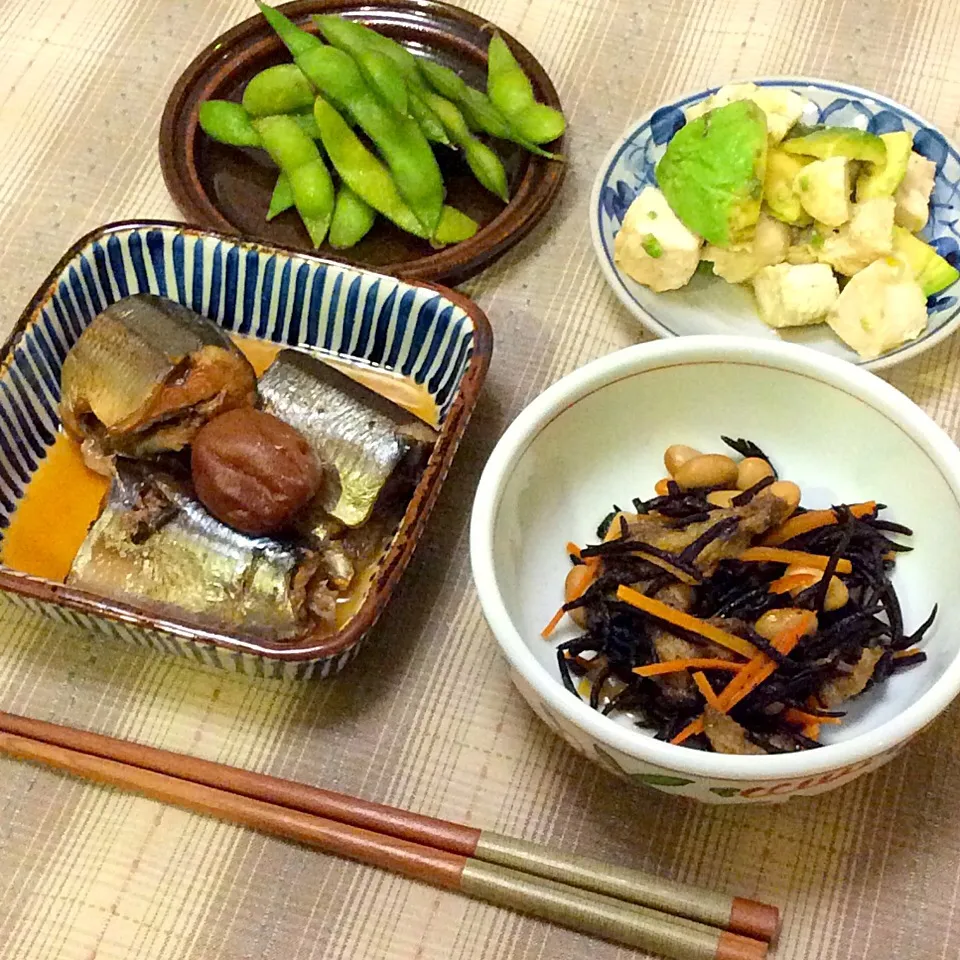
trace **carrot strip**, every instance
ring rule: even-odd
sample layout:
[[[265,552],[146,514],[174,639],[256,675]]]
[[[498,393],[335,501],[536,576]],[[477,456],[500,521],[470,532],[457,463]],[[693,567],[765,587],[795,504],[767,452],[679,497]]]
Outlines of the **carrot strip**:
[[[801,734],[811,740],[818,740],[820,733],[820,723],[815,723],[813,724],[809,724],[803,727],[801,731]]]
[[[719,695],[720,712],[727,713],[750,693],[764,682],[777,669],[777,663],[761,651],[735,676]],[[808,617],[800,619],[794,624],[777,634],[772,641],[772,645],[781,653],[788,654],[806,633],[813,615],[811,612]],[[694,719],[669,742],[676,744],[682,743],[691,736],[703,731],[703,716]]]
[[[581,559],[581,550],[579,546],[572,542],[567,542],[566,547],[566,551],[568,555],[572,555],[578,559]]]
[[[912,656],[920,652],[921,652],[918,647],[911,647],[911,648],[893,653],[893,659],[900,659],[906,657]]]
[[[795,589],[800,590],[804,589],[816,583],[818,578],[811,574],[790,574],[782,577],[770,583],[768,592],[775,594],[779,594],[788,593]]]
[[[697,671],[693,673],[693,679],[698,689],[703,696],[706,703],[710,706],[719,711],[720,709],[720,704],[716,694],[703,672]]]
[[[802,565],[823,571],[831,558],[823,555],[766,546],[748,548],[736,558],[741,561],[766,562],[776,562],[791,565]],[[852,563],[846,559],[840,559],[836,566],[836,572],[842,574],[848,574],[852,572]]]
[[[648,597],[629,587],[622,585],[617,590],[618,599],[659,619],[696,634],[735,652],[748,659],[756,655],[757,647],[742,638],[719,628],[701,619],[674,608],[653,598]]]
[[[541,632],[541,637],[545,639],[549,638],[559,624],[566,612],[561,606],[548,624]]]
[[[776,546],[784,543],[800,535],[822,527],[836,524],[838,520],[836,513],[831,509],[817,510],[795,515],[767,534],[762,543],[767,546]],[[852,515],[859,518],[871,515],[876,511],[877,505],[875,501],[847,505]]]
[[[805,712],[796,708],[786,708],[783,714],[784,718],[788,722],[800,725],[841,724],[842,719],[838,717],[822,716]]]
[[[641,676],[647,677],[677,672],[688,669],[704,670],[708,669],[725,670],[737,672],[743,668],[745,664],[714,658],[681,658],[642,666],[634,668],[632,672]]]

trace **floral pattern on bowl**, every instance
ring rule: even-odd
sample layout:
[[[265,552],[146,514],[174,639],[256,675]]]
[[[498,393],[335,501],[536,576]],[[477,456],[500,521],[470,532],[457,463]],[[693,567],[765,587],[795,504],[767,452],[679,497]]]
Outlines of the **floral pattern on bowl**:
[[[673,136],[685,123],[684,109],[716,93],[716,87],[682,98],[659,108],[628,130],[606,157],[595,182],[590,207],[592,237],[601,268],[618,298],[649,330],[659,336],[722,333],[786,339],[876,369],[891,366],[916,355],[940,342],[960,325],[960,280],[928,300],[928,328],[919,339],[905,344],[874,360],[863,362],[824,325],[777,332],[766,326],[758,317],[750,289],[698,272],[683,289],[659,295],[624,275],[613,262],[613,243],[626,211],[642,187],[656,183],[655,167]],[[908,109],[876,93],[840,83],[800,78],[773,78],[752,81],[761,86],[793,88],[813,104],[801,119],[801,123],[853,126],[879,134],[905,129],[914,134],[914,149],[936,163],[937,170],[928,223],[920,235],[955,267],[960,265],[960,154],[944,135]]]

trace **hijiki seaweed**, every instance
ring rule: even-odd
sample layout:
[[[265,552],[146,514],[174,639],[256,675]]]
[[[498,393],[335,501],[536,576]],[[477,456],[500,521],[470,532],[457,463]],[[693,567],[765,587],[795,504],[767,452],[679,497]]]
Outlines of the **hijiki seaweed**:
[[[658,496],[632,502],[633,512],[615,507],[597,528],[598,543],[581,548],[568,544],[573,569],[567,578],[566,602],[544,633],[546,637],[567,613],[583,632],[557,646],[559,671],[566,688],[603,713],[629,713],[639,726],[653,729],[657,738],[699,749],[731,753],[782,753],[818,747],[821,727],[843,722],[843,704],[896,673],[927,659],[917,647],[936,617],[936,606],[916,628],[907,630],[891,575],[897,555],[912,549],[899,539],[912,536],[910,528],[883,518],[884,504],[839,504],[824,512],[799,507],[799,488],[778,478],[765,453],[751,441],[722,438],[745,459],[731,467],[726,457],[704,456],[688,448],[669,448],[665,462],[671,467],[671,450],[690,451],[683,464],[675,454],[673,475],[658,483]],[[735,467],[739,489],[729,489]]]

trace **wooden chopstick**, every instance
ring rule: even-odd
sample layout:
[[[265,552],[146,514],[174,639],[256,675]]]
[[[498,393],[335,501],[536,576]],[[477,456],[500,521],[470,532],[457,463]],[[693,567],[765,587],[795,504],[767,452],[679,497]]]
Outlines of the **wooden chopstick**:
[[[97,781],[133,789],[153,798],[316,846],[324,851],[353,858],[595,934],[683,960],[756,960],[766,955],[766,943],[597,892],[596,887],[633,889],[630,882],[634,873],[586,858],[571,857],[525,842],[296,783],[103,736],[0,712],[0,751],[25,759],[38,761]],[[688,901],[695,901],[697,890],[674,884]],[[501,863],[484,862],[470,854],[471,847],[491,859],[498,857]],[[572,871],[580,888],[556,881]],[[528,849],[536,859],[534,875],[523,853]],[[336,819],[315,814],[332,813]]]

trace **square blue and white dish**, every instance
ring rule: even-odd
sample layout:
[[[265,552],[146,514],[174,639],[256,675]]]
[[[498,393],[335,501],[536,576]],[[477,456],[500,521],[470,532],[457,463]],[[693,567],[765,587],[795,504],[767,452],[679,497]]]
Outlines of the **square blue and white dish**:
[[[0,542],[36,470],[48,456],[58,436],[61,369],[65,357],[94,317],[117,299],[148,292],[171,299],[212,320],[233,334],[279,346],[305,347],[405,375],[430,396],[436,411],[437,438],[399,525],[350,618],[331,635],[307,629],[289,641],[208,628],[130,603],[122,603],[49,579],[0,565],[0,599],[108,637],[256,676],[304,678],[337,672],[351,659],[385,607],[420,538],[481,389],[492,349],[490,324],[476,305],[456,292],[425,283],[410,282],[278,247],[167,222],[124,222],[99,228],[73,244],[31,300],[0,354]]]
[[[913,357],[942,341],[960,326],[960,280],[927,300],[928,326],[921,336],[869,361],[862,361],[825,324],[777,331],[767,326],[759,317],[751,290],[746,285],[734,285],[699,271],[685,288],[659,294],[631,279],[614,264],[614,239],[629,205],[645,185],[656,184],[655,168],[670,139],[685,123],[684,110],[716,93],[716,86],[664,104],[629,128],[607,155],[596,177],[589,207],[593,245],[605,278],[626,308],[651,332],[662,337],[696,334],[732,334],[793,341],[876,370],[888,367]],[[879,134],[905,129],[914,135],[914,150],[936,163],[936,178],[930,206],[930,216],[921,236],[954,266],[960,266],[960,154],[941,132],[905,107],[881,95],[846,84],[817,79],[780,77],[753,80],[758,86],[791,88],[812,102],[801,122],[807,125],[817,124],[853,126]]]

